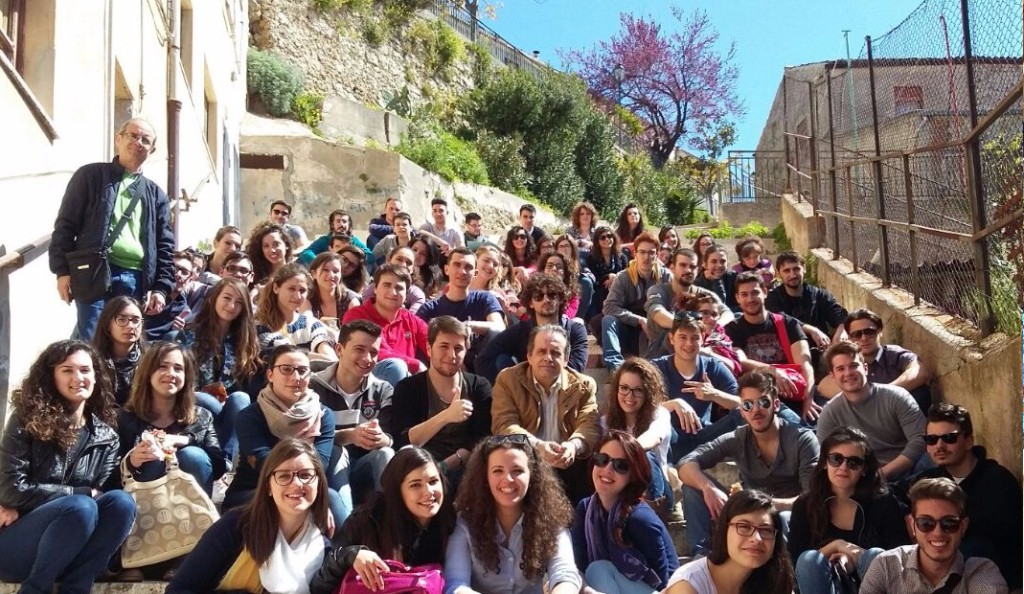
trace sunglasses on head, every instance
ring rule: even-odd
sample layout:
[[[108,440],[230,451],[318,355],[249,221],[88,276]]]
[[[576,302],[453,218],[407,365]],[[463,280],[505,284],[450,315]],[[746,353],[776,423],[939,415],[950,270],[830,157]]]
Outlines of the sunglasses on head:
[[[924,440],[927,445],[932,446],[937,445],[940,440],[947,444],[953,444],[958,441],[960,433],[959,431],[955,431],[940,435],[934,434],[928,434],[924,435]]]
[[[855,341],[859,340],[864,337],[872,338],[878,335],[878,328],[865,328],[860,330],[854,331],[850,333],[850,337]]]
[[[629,464],[627,460],[623,458],[613,458],[608,454],[601,452],[593,454],[592,459],[595,467],[602,468],[606,467],[610,463],[611,463],[613,471],[621,475],[627,475],[629,472]]]
[[[749,400],[741,402],[740,406],[743,411],[749,412],[754,409],[755,403],[758,408],[765,409],[771,409],[773,404],[772,399],[766,396],[763,396],[754,401]]]
[[[837,453],[830,453],[827,457],[828,464],[834,468],[838,468],[845,462],[848,469],[854,471],[859,470],[864,467],[865,462],[864,458],[853,456],[847,456]]]
[[[507,434],[505,435],[492,435],[485,439],[485,448],[488,453],[494,449],[501,447],[507,448],[514,447],[518,449],[522,449],[531,453],[533,449],[528,436],[524,434]]]
[[[931,533],[938,525],[942,532],[949,534],[957,532],[960,528],[962,522],[962,518],[954,516],[946,516],[937,520],[929,516],[919,516],[914,518],[916,528],[923,533]]]

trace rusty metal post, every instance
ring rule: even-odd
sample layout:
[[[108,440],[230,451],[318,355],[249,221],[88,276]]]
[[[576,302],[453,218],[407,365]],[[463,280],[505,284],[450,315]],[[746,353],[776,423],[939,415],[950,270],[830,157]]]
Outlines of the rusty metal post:
[[[791,193],[791,171],[789,167],[790,161],[789,137],[788,106],[788,89],[786,72],[784,70],[784,75],[782,83],[783,89],[783,106],[784,132],[783,136],[784,140],[784,149],[786,168],[785,166],[786,178],[786,185],[783,193]]]
[[[875,81],[873,53],[871,36],[866,36],[867,54],[868,64],[874,147],[875,156],[879,157],[881,153],[878,114],[878,106]],[[878,224],[879,250],[882,269],[882,278],[883,286],[887,287],[891,285],[888,236],[888,230],[886,226]],[[883,170],[881,160],[876,158],[873,163],[874,184],[877,203],[877,218],[881,220],[886,219],[884,195]]]
[[[921,299],[920,294],[922,289],[918,262],[917,241],[917,233],[912,228],[908,230],[911,262],[910,263],[912,290],[915,305],[920,305]],[[915,213],[913,189],[911,170],[910,156],[905,153],[902,157],[902,163],[904,175],[904,182],[907,205],[907,221],[909,225],[915,224]]]
[[[964,146],[967,153],[968,201],[971,207],[972,225],[973,232],[977,233],[986,227],[986,209],[979,139],[975,137]],[[994,332],[994,318],[990,300],[992,295],[989,251],[987,237],[974,240],[974,269],[976,287],[982,297],[981,302],[985,304],[984,310],[979,313],[979,327],[984,335]],[[972,130],[978,125],[978,110],[975,84],[973,52],[969,16],[968,0],[961,0],[960,5],[961,9],[963,33],[970,126]]]
[[[828,103],[829,147],[830,158],[829,169],[829,179],[831,199],[831,209],[833,213],[838,213],[838,208],[835,145],[834,131],[832,87],[830,74],[826,72],[827,99]],[[833,255],[833,259],[840,257],[839,250],[839,220],[837,216],[833,215],[831,219],[833,240],[832,244]]]
[[[859,267],[858,263],[857,252],[856,229],[855,224],[852,218],[854,215],[854,198],[852,174],[852,167],[848,165],[844,167],[846,174],[845,179],[846,193],[848,200],[848,214],[851,218],[849,222],[851,237],[851,260],[853,264],[853,268],[854,272],[858,272]]]
[[[816,214],[819,208],[818,202],[820,193],[820,177],[818,173],[819,167],[817,149],[816,145],[817,139],[816,133],[817,103],[812,81],[807,81],[808,95],[808,101],[810,110],[809,123],[809,154],[808,156],[811,168],[812,200],[813,213]]]

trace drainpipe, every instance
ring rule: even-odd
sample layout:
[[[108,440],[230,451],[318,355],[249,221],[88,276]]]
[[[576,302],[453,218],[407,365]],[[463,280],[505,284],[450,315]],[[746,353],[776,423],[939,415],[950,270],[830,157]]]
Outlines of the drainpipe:
[[[180,57],[181,32],[180,27],[180,0],[169,0],[169,22],[171,33],[169,41],[167,65],[167,121],[168,155],[167,193],[174,206],[174,222],[173,231],[176,245],[178,245],[180,221],[180,185],[178,165],[180,150],[179,136],[180,128],[180,116],[182,103],[178,98],[178,77]]]

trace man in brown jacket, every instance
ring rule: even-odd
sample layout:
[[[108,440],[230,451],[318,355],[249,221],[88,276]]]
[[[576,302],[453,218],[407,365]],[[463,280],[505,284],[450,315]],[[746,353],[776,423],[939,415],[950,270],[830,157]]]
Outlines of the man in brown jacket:
[[[528,340],[527,361],[501,371],[497,377],[492,394],[492,432],[497,435],[518,433],[532,436],[531,442],[538,456],[556,469],[566,488],[567,495],[575,503],[594,491],[584,457],[589,456],[600,437],[600,431],[595,380],[567,367],[568,339],[565,329],[556,325],[542,325],[533,329]]]

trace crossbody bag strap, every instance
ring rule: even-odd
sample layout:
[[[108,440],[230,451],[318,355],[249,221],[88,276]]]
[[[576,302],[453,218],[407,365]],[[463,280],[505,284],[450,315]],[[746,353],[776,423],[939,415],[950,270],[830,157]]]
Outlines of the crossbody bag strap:
[[[141,198],[141,194],[139,190],[141,183],[141,175],[129,188],[132,194],[132,198],[124,212],[111,233],[105,246],[105,251],[109,251],[120,235],[130,218],[133,211],[137,205]]]
[[[790,341],[784,325],[783,318],[780,314],[769,312],[775,326],[776,331],[786,359],[788,363],[792,364],[791,342]]]

